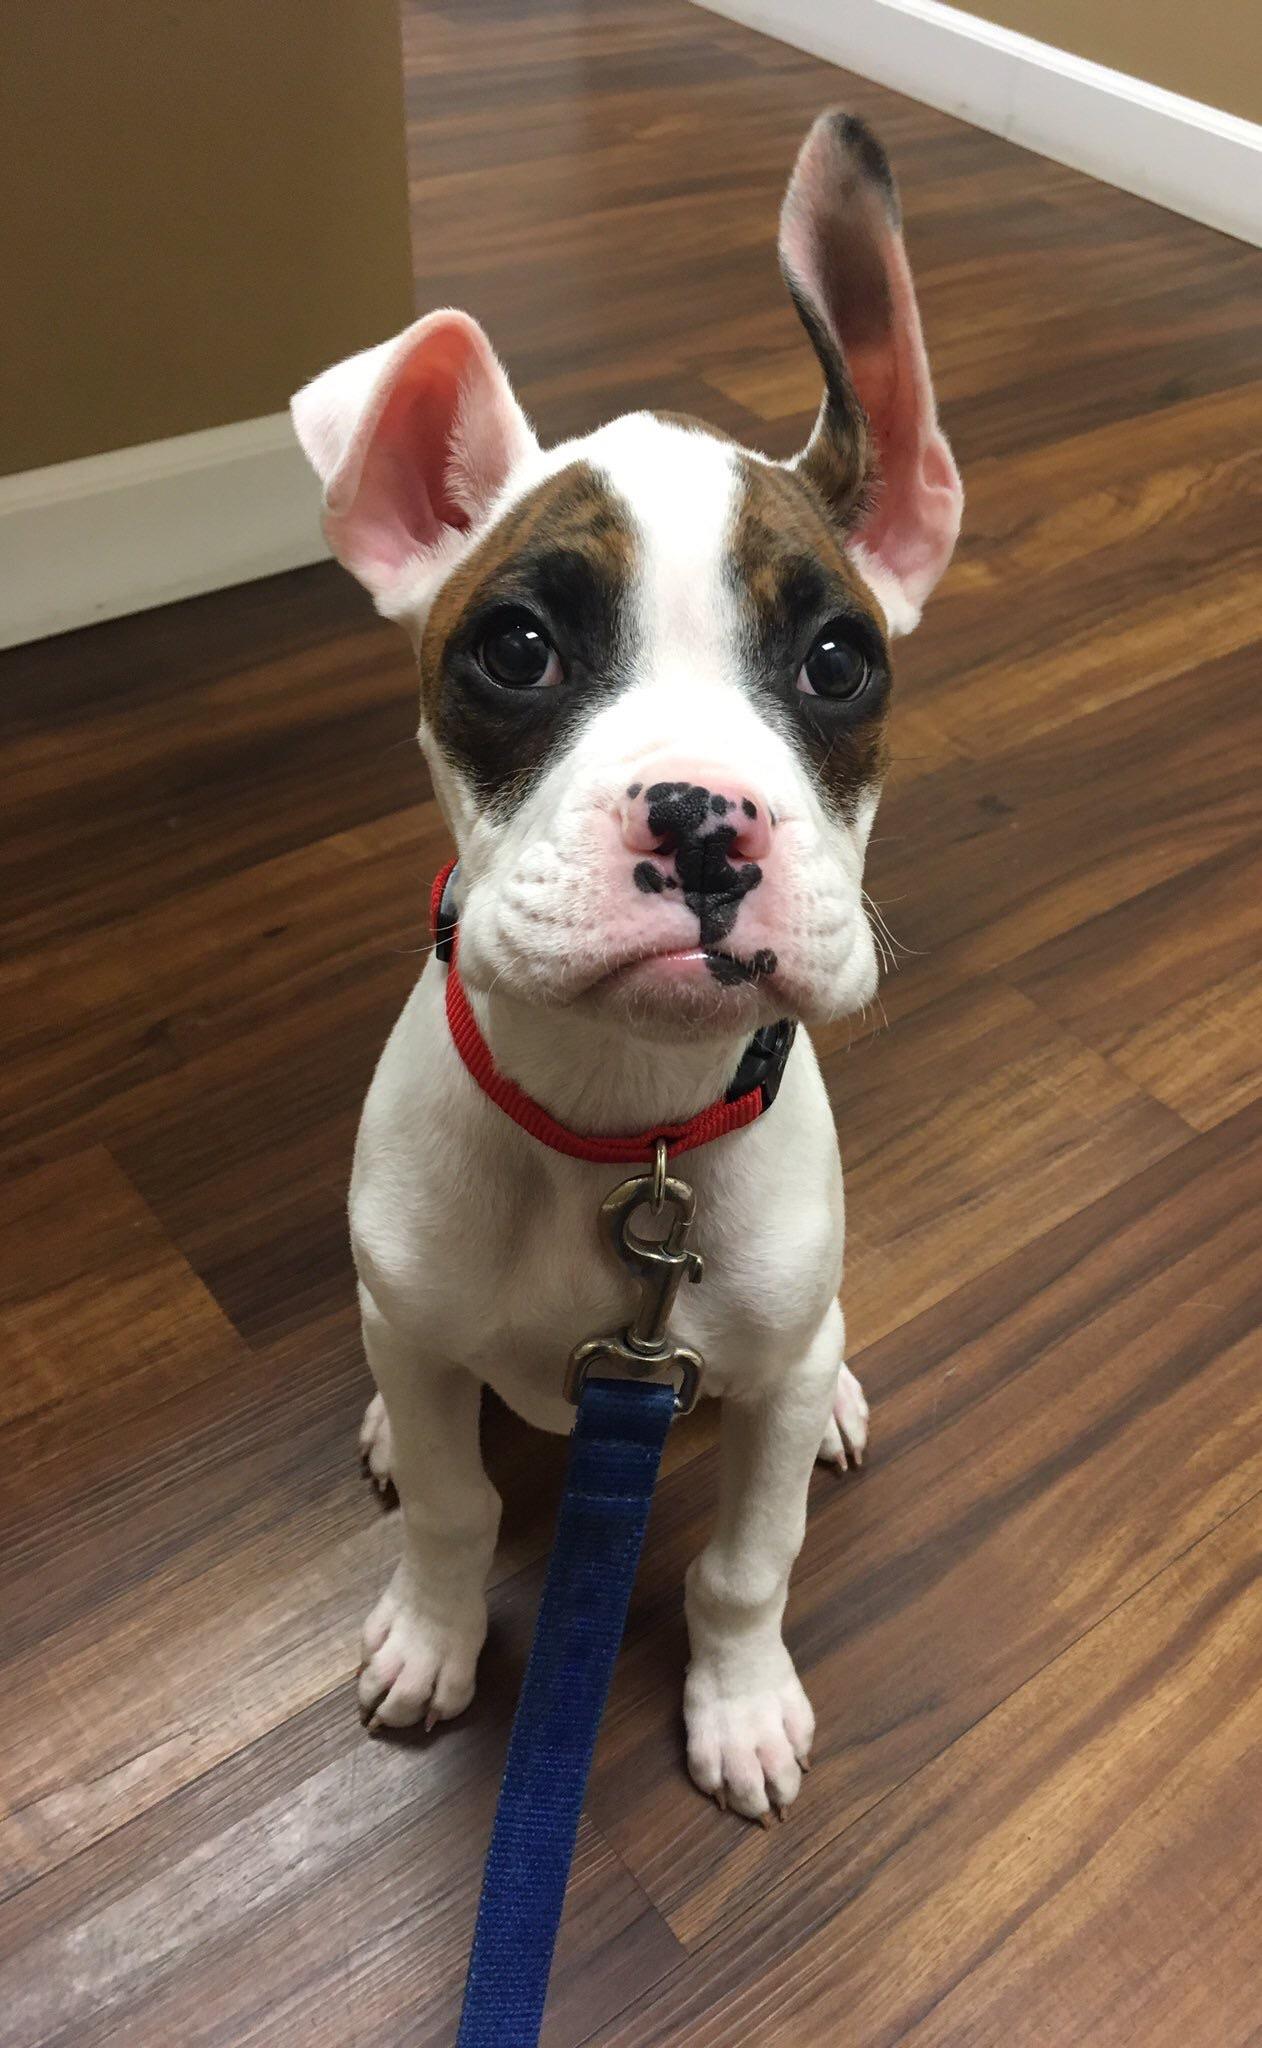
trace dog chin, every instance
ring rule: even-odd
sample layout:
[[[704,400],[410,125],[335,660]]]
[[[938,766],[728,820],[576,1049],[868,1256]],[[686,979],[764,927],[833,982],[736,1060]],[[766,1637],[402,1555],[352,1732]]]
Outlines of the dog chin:
[[[581,1004],[642,1037],[665,1043],[691,1042],[749,1032],[786,1014],[783,992],[762,962],[745,962],[733,955],[697,949],[645,958],[613,970],[585,991]]]
[[[483,974],[471,959],[465,978],[471,988],[494,989],[535,1009],[587,1013],[653,1042],[683,1044],[747,1034],[786,1017],[809,1026],[829,1023],[863,1008],[875,991],[878,977],[874,953],[855,947],[838,975],[801,977],[768,951],[746,957],[721,947],[698,947],[653,954],[586,971],[573,957],[559,974],[555,962],[517,958]]]

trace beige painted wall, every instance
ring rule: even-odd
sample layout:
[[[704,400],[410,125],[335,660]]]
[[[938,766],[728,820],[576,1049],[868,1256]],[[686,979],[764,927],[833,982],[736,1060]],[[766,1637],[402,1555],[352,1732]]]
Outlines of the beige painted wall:
[[[3,0],[0,100],[0,243],[4,272],[4,342],[0,352],[0,475],[277,411],[307,374],[405,324],[412,310],[402,83],[396,0]]]
[[[1252,121],[1262,122],[1262,5],[1256,0],[1151,0],[962,0],[962,10]]]

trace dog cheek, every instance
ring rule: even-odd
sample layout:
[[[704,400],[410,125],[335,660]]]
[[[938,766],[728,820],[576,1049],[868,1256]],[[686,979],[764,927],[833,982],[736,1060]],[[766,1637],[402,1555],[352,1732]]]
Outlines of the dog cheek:
[[[797,952],[782,965],[781,980],[800,1022],[812,1029],[829,1026],[861,1012],[873,999],[879,983],[879,971],[871,934],[862,915],[857,915],[835,934],[832,945],[809,960]]]
[[[466,859],[481,813],[480,803],[467,777],[443,750],[423,717],[418,732],[418,741],[427,766],[437,803],[462,859]]]
[[[861,885],[862,862],[859,856],[854,862],[856,873],[838,877],[839,889],[830,905],[821,907],[821,919],[825,932],[820,945],[819,977],[820,1000],[829,1022],[863,1011],[876,994],[879,981],[879,963],[873,931],[863,901]]]
[[[862,1007],[874,994],[876,979],[875,954],[862,900],[862,850],[856,832],[821,818],[817,827],[786,826],[794,835],[773,887],[756,907],[778,931],[780,980],[800,1019],[809,1025],[826,1023]],[[751,939],[758,936],[752,922],[749,929]]]
[[[874,998],[879,987],[880,974],[874,936],[867,918],[861,912],[856,920],[855,937],[850,956],[846,963],[838,996],[842,1014],[849,1015],[866,1007]]]
[[[464,940],[467,977],[476,986],[489,986],[497,977],[502,988],[546,1002],[596,978],[605,966],[642,945],[646,905],[610,810],[586,804],[563,804],[556,811],[540,800],[519,819],[483,874]]]

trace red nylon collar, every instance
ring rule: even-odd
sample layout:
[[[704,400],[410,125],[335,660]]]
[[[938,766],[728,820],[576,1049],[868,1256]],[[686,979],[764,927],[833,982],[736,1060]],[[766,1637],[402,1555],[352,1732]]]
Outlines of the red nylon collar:
[[[661,1126],[630,1136],[588,1136],[569,1130],[496,1068],[491,1051],[482,1035],[458,972],[456,956],[457,928],[453,923],[439,929],[443,892],[456,863],[453,859],[438,874],[431,893],[431,929],[450,946],[446,988],[446,1015],[454,1045],[469,1073],[486,1095],[523,1130],[556,1151],[589,1162],[620,1165],[652,1162],[657,1141],[664,1140],[671,1154],[683,1153],[755,1121],[768,1105],[761,1083],[731,1101],[721,1098],[683,1123]]]

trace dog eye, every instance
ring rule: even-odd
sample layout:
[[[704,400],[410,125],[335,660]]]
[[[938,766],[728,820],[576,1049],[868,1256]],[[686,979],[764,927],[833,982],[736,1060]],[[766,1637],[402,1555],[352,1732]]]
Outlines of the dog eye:
[[[797,689],[804,693],[835,701],[852,702],[862,695],[872,678],[873,670],[867,655],[844,621],[837,621],[825,628],[814,644],[797,676]]]
[[[559,656],[538,621],[525,611],[504,611],[492,619],[478,646],[477,659],[484,672],[496,683],[512,689],[532,689],[552,686],[562,680],[562,668]]]

